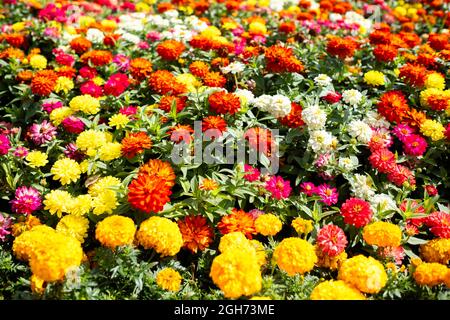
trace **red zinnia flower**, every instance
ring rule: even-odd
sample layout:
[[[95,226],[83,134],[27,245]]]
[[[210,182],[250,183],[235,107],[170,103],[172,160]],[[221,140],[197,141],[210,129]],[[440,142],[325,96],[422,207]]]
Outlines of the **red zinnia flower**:
[[[397,164],[389,173],[387,177],[389,181],[400,187],[401,186],[406,182],[408,182],[412,186],[416,184],[415,178],[412,172],[406,167],[402,165]]]
[[[266,49],[265,54],[265,58],[267,62],[267,71],[277,73],[288,72],[295,72],[299,73],[304,70],[304,66],[294,55],[292,48],[287,48],[279,45],[275,45]]]
[[[193,253],[197,253],[198,250],[202,251],[206,248],[212,243],[212,239],[214,235],[213,229],[207,222],[206,218],[199,215],[195,216],[191,215],[186,217],[182,220],[178,220],[178,225],[183,238],[184,243],[184,247],[191,251]]]
[[[436,236],[442,238],[450,238],[450,214],[443,212],[434,212],[428,216],[424,221],[427,226],[430,227],[430,231]]]
[[[381,148],[373,151],[371,155],[369,157],[369,161],[373,167],[379,171],[381,173],[387,173],[391,171],[392,171],[396,164],[395,157],[395,156],[392,152],[385,148]]]
[[[191,73],[195,76],[202,78],[209,72],[209,67],[205,62],[199,61],[195,61],[189,65],[189,69]]]
[[[176,110],[178,112],[182,111],[185,107],[187,98],[185,97],[164,96],[160,100],[159,104],[159,108],[167,112],[171,112],[172,104],[175,104]]]
[[[205,85],[211,87],[224,87],[226,83],[226,79],[221,73],[217,72],[208,72],[202,79]]]
[[[182,141],[183,141],[188,144],[192,141],[192,137],[191,134],[195,132],[194,131],[191,126],[187,125],[185,125],[177,124],[177,125],[171,128],[167,133],[169,134],[171,142],[172,141],[178,143]]]
[[[339,227],[335,225],[329,224],[320,229],[317,235],[317,244],[321,251],[325,253],[331,257],[339,255],[340,253],[344,251],[346,246],[348,242],[345,234],[343,230]]]
[[[404,95],[401,91],[395,90],[384,93],[381,97],[377,105],[378,112],[388,120],[387,121],[400,123],[406,115],[409,109],[408,103]]]
[[[247,238],[252,239],[252,235],[257,233],[255,228],[253,216],[249,213],[246,212],[241,209],[236,209],[234,208],[231,213],[226,216],[222,217],[221,221],[219,222],[217,226],[219,230],[223,235],[227,234],[231,232],[241,232],[246,235]]]
[[[356,227],[362,227],[366,225],[371,221],[373,213],[371,209],[370,204],[362,199],[356,198],[349,198],[341,207],[341,213],[344,219],[345,223],[352,225]]]
[[[349,57],[353,57],[355,51],[358,47],[358,43],[354,40],[351,38],[347,38],[333,37],[328,41],[326,50],[330,55],[339,57],[340,59],[344,59]]]
[[[213,133],[209,130],[214,130],[214,136],[217,132],[219,136],[220,135],[227,130],[227,124],[225,120],[220,116],[208,116],[202,120],[202,131],[204,132],[209,131],[207,132]]]
[[[152,141],[148,135],[144,132],[139,132],[135,133],[130,133],[121,141],[122,147],[122,152],[125,157],[130,159],[137,155],[137,154],[141,153],[146,149],[150,149],[152,146]]]
[[[398,54],[398,50],[395,46],[388,45],[383,44],[381,45],[376,46],[373,52],[377,60],[383,62],[389,62],[394,61]]]
[[[297,128],[302,126],[305,124],[301,117],[302,109],[301,105],[294,102],[292,102],[291,105],[291,111],[288,115],[284,117],[279,119],[280,123],[285,126],[292,128]]]

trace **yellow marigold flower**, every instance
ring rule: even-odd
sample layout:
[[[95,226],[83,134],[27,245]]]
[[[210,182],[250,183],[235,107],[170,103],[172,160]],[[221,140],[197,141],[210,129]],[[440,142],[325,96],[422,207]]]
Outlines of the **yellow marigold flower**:
[[[45,196],[43,203],[45,205],[44,209],[49,211],[52,214],[57,214],[58,217],[62,217],[62,213],[69,213],[72,201],[72,197],[67,191],[61,190],[53,190]]]
[[[89,220],[82,216],[72,215],[68,215],[61,218],[56,227],[56,231],[68,236],[70,236],[76,239],[82,244],[87,236],[87,232],[89,228]]]
[[[111,214],[115,208],[117,208],[118,204],[119,204],[117,200],[116,192],[112,190],[105,189],[97,194],[94,198],[93,196],[92,203],[93,213],[97,215],[104,214],[104,213]]]
[[[364,80],[368,85],[377,86],[384,85],[385,83],[385,77],[383,73],[378,71],[371,70],[371,71],[366,72],[364,75]]]
[[[186,74],[181,74],[177,76],[176,77],[177,82],[184,84],[189,92],[196,92],[197,88],[199,88],[202,84],[195,76],[189,73],[184,73]]]
[[[320,283],[316,286],[311,293],[310,300],[365,300],[365,297],[360,291],[353,287],[340,280],[331,280]]]
[[[53,176],[53,180],[59,180],[63,186],[70,183],[75,182],[80,178],[81,172],[79,165],[75,160],[68,158],[62,158],[64,159],[57,160],[52,167],[50,171]]]
[[[243,296],[249,296],[258,292],[261,290],[262,283],[262,279],[259,265],[255,254],[249,254],[251,251],[235,249],[231,249],[215,257],[212,264],[210,272],[210,276],[215,284],[221,289],[225,297],[234,299]]]
[[[402,235],[400,227],[394,224],[386,222],[379,221],[366,225],[363,230],[363,237],[366,242],[370,245],[374,245],[380,247],[396,247],[400,246]]]
[[[302,218],[297,218],[292,221],[292,225],[298,234],[309,234],[313,229],[313,225],[311,220],[306,220]]]
[[[40,295],[40,294],[44,293],[46,285],[44,280],[41,279],[35,275],[32,275],[30,279],[30,283],[32,292]]]
[[[223,253],[229,250],[233,249],[237,249],[250,246],[250,241],[246,238],[244,234],[240,232],[231,232],[221,237],[220,242],[218,247],[219,251]]]
[[[72,199],[69,210],[69,213],[72,215],[81,216],[85,215],[91,211],[92,207],[92,197],[88,194],[84,194],[86,195],[80,195]]]
[[[444,283],[449,270],[446,266],[438,263],[422,263],[418,265],[413,274],[414,279],[419,285],[423,286],[427,286],[432,287]]]
[[[159,271],[156,277],[156,282],[158,286],[165,290],[176,292],[180,290],[182,278],[178,271],[175,270],[171,268],[164,268],[163,270]]]
[[[120,158],[122,154],[121,150],[122,146],[120,143],[116,142],[107,142],[106,144],[99,148],[99,156],[100,160],[105,161],[111,161]]]
[[[249,32],[253,34],[263,35],[267,33],[267,27],[262,23],[258,21],[253,21],[255,22],[250,23],[249,28]]]
[[[87,94],[83,95],[77,96],[73,98],[72,99],[69,104],[69,105],[73,112],[81,111],[88,114],[97,114],[100,110],[100,103],[98,99]]]
[[[433,141],[437,141],[443,139],[445,135],[444,136],[445,129],[442,124],[437,121],[428,119],[421,124],[420,129],[421,133],[428,137],[430,137]]]
[[[47,158],[48,160],[47,154],[44,153],[39,151],[33,151],[29,152],[25,159],[28,161],[28,166],[35,168],[45,166],[48,162]]]
[[[282,228],[282,223],[278,217],[274,215],[269,213],[270,214],[264,214],[259,216],[255,221],[255,227],[257,232],[265,236],[275,236]]]
[[[261,266],[265,264],[266,264],[266,255],[264,245],[260,242],[256,240],[252,239],[254,240],[249,240],[251,246],[255,249],[257,261],[258,265]]]
[[[49,117],[52,123],[57,126],[60,125],[62,121],[66,118],[70,116],[74,113],[69,107],[63,107],[55,109],[51,112]]]
[[[22,232],[19,236],[16,237],[13,243],[12,250],[17,259],[24,261],[28,261],[30,258],[33,251],[36,247],[41,245],[41,243],[45,242],[49,235],[54,233],[56,231],[50,227],[46,225],[38,225],[30,230]]]
[[[298,273],[303,274],[310,271],[314,268],[314,265],[317,261],[317,257],[313,245],[303,239],[290,237],[292,238],[286,238],[277,245],[273,253],[273,259],[280,269],[286,271],[288,275],[292,276]]]
[[[172,256],[178,253],[183,245],[183,239],[177,224],[169,219],[161,217],[154,216],[142,222],[136,235],[138,242],[146,249],[153,249],[162,256]]]
[[[33,250],[30,260],[31,271],[38,277],[47,282],[62,280],[69,269],[80,265],[82,260],[83,254],[80,242],[73,238],[55,232],[52,236],[48,237],[45,245],[40,246]]]
[[[86,130],[80,133],[77,138],[76,140],[76,144],[79,149],[83,151],[92,150],[97,150],[107,142],[104,133],[100,131],[89,129],[91,130]]]
[[[420,246],[420,253],[422,257],[425,261],[430,263],[434,262],[439,263],[446,265],[449,263],[450,257],[450,239],[440,238],[436,238]]]
[[[109,125],[116,128],[117,129],[123,129],[130,121],[130,119],[125,115],[120,113],[114,115],[109,118]]]
[[[58,93],[58,92],[62,91],[66,94],[74,88],[74,84],[72,80],[66,77],[62,76],[63,77],[58,77],[56,85],[54,91]]]
[[[339,268],[338,279],[346,282],[347,284],[352,285],[363,292],[372,294],[377,293],[386,285],[387,279],[387,274],[382,264],[377,260],[371,257],[366,257],[362,255],[357,255],[343,262],[342,266]]]
[[[318,258],[318,260],[316,264],[318,267],[332,269],[330,270],[335,270],[339,269],[342,264],[347,258],[347,253],[344,251],[339,254],[340,255],[330,257],[330,256],[323,252],[319,247],[315,246],[315,251]]]
[[[442,74],[435,72],[431,72],[427,77],[425,81],[425,87],[428,88],[434,88],[442,90],[446,89],[445,88],[445,78]]]
[[[133,220],[127,217],[117,215],[113,215],[106,218],[97,224],[95,235],[96,239],[104,246],[109,248],[114,249],[118,246],[129,245],[133,243],[134,238],[136,231],[136,227]]]
[[[30,58],[29,63],[34,69],[45,69],[47,66],[47,59],[43,56],[39,54],[35,54],[37,55],[34,55]]]

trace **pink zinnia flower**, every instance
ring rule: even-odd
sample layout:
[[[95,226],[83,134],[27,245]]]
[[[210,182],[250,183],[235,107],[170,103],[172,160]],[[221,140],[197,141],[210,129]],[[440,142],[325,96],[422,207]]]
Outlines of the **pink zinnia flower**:
[[[22,158],[26,157],[28,154],[28,149],[24,147],[20,146],[18,147],[17,147],[13,154],[15,157]]]
[[[144,50],[149,49],[149,47],[150,47],[148,43],[144,41],[140,41],[137,45],[138,48]]]
[[[285,180],[280,176],[273,176],[266,182],[265,187],[267,191],[271,192],[272,196],[278,200],[289,197],[292,190],[291,186],[289,181]]]
[[[8,137],[9,136],[3,135],[5,134],[0,134],[0,156],[5,155],[9,152],[9,150],[11,147],[10,141]]]
[[[130,62],[130,60],[126,55],[122,54],[116,54],[113,59],[113,63],[117,65],[120,71],[124,72],[128,70]]]
[[[97,74],[97,70],[88,66],[83,66],[79,71],[79,75],[80,73],[81,77],[88,79],[93,79]]]
[[[84,131],[85,127],[85,126],[82,120],[78,118],[73,116],[69,116],[62,121],[62,124],[65,130],[70,133],[78,134]]]
[[[247,164],[245,164],[244,167],[245,174],[243,178],[250,182],[256,181],[260,179],[260,172],[258,169],[251,166]]]
[[[396,165],[389,173],[387,177],[389,181],[400,187],[401,186],[406,182],[408,182],[412,186],[416,184],[415,178],[412,172],[406,167],[402,165]]]
[[[336,103],[340,101],[342,96],[340,93],[336,92],[330,92],[323,96],[323,99],[327,101],[328,103],[332,104]]]
[[[103,92],[102,88],[94,83],[93,81],[88,81],[81,85],[80,87],[80,91],[84,94],[88,94],[92,96],[97,98],[101,96],[102,96]]]
[[[431,232],[436,236],[440,238],[450,238],[450,214],[443,212],[435,211],[437,212],[434,212],[424,219],[424,223],[429,227]]]
[[[329,206],[337,203],[338,199],[338,193],[336,188],[332,188],[332,187],[326,184],[322,184],[316,188],[316,193],[322,198],[321,201],[325,204]]]
[[[393,130],[394,135],[401,141],[404,142],[405,138],[406,138],[411,135],[414,134],[414,129],[408,125],[406,124],[398,124]]]
[[[38,190],[32,187],[21,186],[16,189],[15,194],[15,199],[10,201],[11,205],[12,211],[16,213],[29,215],[40,208],[42,204],[42,200],[40,194]]]
[[[445,128],[445,133],[444,133],[447,140],[450,140],[450,122]]]
[[[59,108],[63,107],[63,106],[62,102],[58,101],[47,101],[42,103],[42,109],[48,113],[50,114],[53,110]]]
[[[317,191],[317,187],[311,182],[305,182],[301,184],[300,185],[300,192],[304,193],[308,196],[313,196]]]
[[[259,216],[265,214],[265,212],[257,209],[253,209],[249,211],[249,215],[250,214],[252,215],[254,219],[258,218]]]
[[[393,153],[387,149],[383,148],[375,150],[374,150],[372,154],[370,155],[368,159],[373,168],[377,169],[380,173],[387,173],[391,172],[395,169],[396,163],[395,157],[394,153]]]
[[[6,236],[10,234],[11,233],[10,230],[9,230],[12,224],[12,222],[11,218],[7,217],[4,217],[1,213],[0,215],[0,241],[4,241]]]
[[[147,39],[151,41],[159,41],[161,38],[161,34],[159,32],[155,31],[150,31],[146,36]]]
[[[413,156],[420,156],[424,154],[426,150],[428,145],[426,141],[423,137],[420,136],[415,134],[411,134],[411,135],[405,137],[403,141],[404,145],[404,150],[406,154]]]
[[[333,224],[329,224],[320,229],[317,235],[317,244],[320,250],[326,254],[331,257],[338,255],[345,250],[345,248],[348,242],[345,234],[343,230],[339,227]]]
[[[105,84],[104,87],[105,94],[110,95],[116,96],[116,97],[123,93],[127,88],[129,86],[129,82],[128,77],[127,75],[121,73],[117,73],[117,74],[112,75]]]
[[[427,185],[424,187],[428,195],[434,197],[432,196],[436,196],[438,193],[438,192],[437,188],[433,185]]]
[[[58,64],[68,66],[73,66],[74,62],[75,64],[75,59],[72,55],[62,52],[57,52],[55,55],[55,60]]]
[[[54,127],[51,123],[46,120],[43,120],[41,124],[34,124],[30,127],[27,135],[30,140],[37,145],[40,145],[51,141],[55,138],[56,134],[56,127]]]
[[[331,156],[331,154],[327,153],[323,154],[320,154],[316,160],[314,164],[317,168],[320,168],[327,165]]]
[[[119,111],[119,113],[129,116],[132,116],[136,114],[137,112],[137,107],[133,106],[128,106],[126,107],[122,107]]]
[[[402,263],[403,258],[404,260],[405,254],[403,247],[399,246],[400,247],[382,247],[378,248],[378,253],[382,258],[386,259],[393,260],[395,264],[399,265],[403,264]]]

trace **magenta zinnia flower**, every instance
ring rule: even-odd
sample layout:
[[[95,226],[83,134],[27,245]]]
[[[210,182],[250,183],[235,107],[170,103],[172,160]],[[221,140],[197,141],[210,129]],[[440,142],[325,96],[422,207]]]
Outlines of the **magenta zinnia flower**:
[[[404,150],[406,154],[414,156],[420,156],[424,154],[426,150],[428,145],[425,139],[422,137],[416,134],[412,134],[406,137],[405,137],[403,141],[404,145]]]
[[[313,196],[316,192],[317,191],[316,189],[317,187],[311,182],[302,182],[304,183],[300,184],[300,192],[304,193],[308,196]]]
[[[84,94],[88,94],[92,96],[97,98],[101,96],[103,93],[103,91],[101,87],[97,85],[92,81],[91,80],[84,83],[84,84],[80,86],[80,91]]]
[[[38,190],[32,187],[21,186],[16,189],[15,194],[15,199],[10,201],[12,210],[16,213],[28,215],[40,208],[42,204],[42,200],[40,194]]]
[[[28,135],[28,136],[32,142],[33,141],[36,145],[40,145],[49,142],[55,138],[56,134],[56,127],[54,127],[51,123],[46,120],[43,120],[41,124],[34,124],[29,128]]]
[[[331,257],[338,255],[345,250],[345,248],[348,242],[345,234],[343,230],[339,227],[333,224],[329,224],[320,229],[317,236],[317,244],[320,250],[326,254]]]
[[[0,215],[0,241],[4,241],[6,236],[11,233],[9,229],[10,229],[12,222],[11,218],[7,217],[4,217],[1,213]]]
[[[245,164],[244,167],[245,174],[243,178],[250,182],[256,181],[260,179],[260,172],[258,169],[251,166],[247,164]]]
[[[59,108],[63,107],[63,106],[62,102],[58,101],[47,101],[43,103],[42,104],[42,109],[45,111],[50,114],[53,110]]]
[[[411,135],[414,134],[414,129],[409,126],[410,125],[404,124],[398,124],[393,130],[394,135],[401,141],[404,142],[405,138],[406,138]]]
[[[289,181],[285,180],[280,176],[273,176],[266,182],[265,186],[266,190],[270,191],[273,197],[279,200],[283,198],[287,198],[289,197],[292,190],[291,186]]]
[[[126,55],[122,54],[116,54],[113,59],[113,63],[117,65],[120,71],[124,72],[128,70],[130,62],[130,60]]]
[[[6,155],[11,147],[11,145],[8,136],[1,134],[0,135],[0,156],[5,155]]]
[[[85,126],[82,120],[78,118],[73,116],[69,116],[62,121],[62,124],[65,130],[70,133],[78,134],[84,131],[85,127]]]
[[[323,199],[321,199],[323,203],[329,206],[337,203],[338,199],[338,193],[336,188],[332,188],[332,187],[326,184],[322,184],[316,188],[316,193]]]
[[[28,154],[28,149],[22,146],[18,146],[20,147],[17,147],[13,154],[15,157],[22,158],[26,157]]]
[[[118,96],[124,92],[127,88],[129,84],[128,76],[124,74],[120,73],[116,73],[116,74],[110,76],[110,77],[104,86],[104,90],[105,94],[109,95]]]

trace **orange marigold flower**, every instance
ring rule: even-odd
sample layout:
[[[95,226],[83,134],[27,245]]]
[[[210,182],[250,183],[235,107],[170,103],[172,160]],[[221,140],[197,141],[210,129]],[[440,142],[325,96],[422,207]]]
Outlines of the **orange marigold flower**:
[[[18,73],[16,77],[17,81],[22,82],[27,82],[31,81],[34,75],[32,71],[28,70],[23,70]]]
[[[234,114],[239,110],[240,106],[240,101],[239,97],[232,93],[227,93],[223,91],[215,92],[209,96],[208,100],[211,110],[217,113],[224,114],[228,113],[229,114]]]
[[[151,89],[160,94],[165,95],[170,93],[173,95],[179,95],[187,92],[186,86],[178,82],[173,74],[166,70],[158,70],[151,74],[148,80],[149,85]]]
[[[138,175],[144,174],[148,175],[152,175],[152,174],[156,175],[166,181],[166,184],[171,188],[175,183],[176,176],[172,167],[169,162],[164,161],[157,159],[151,159],[146,163],[139,168]]]
[[[102,66],[111,63],[113,58],[112,54],[110,51],[102,50],[93,50],[83,54],[80,58],[81,62],[85,63],[89,62],[95,66]]]
[[[398,50],[395,46],[382,44],[377,46],[376,46],[373,52],[376,59],[381,62],[389,62],[394,61],[398,54]]]
[[[303,65],[294,55],[292,48],[287,48],[279,45],[275,45],[266,49],[265,53],[265,57],[267,65],[267,71],[277,73],[288,72],[301,72],[305,69]]]
[[[151,74],[152,70],[152,63],[148,60],[144,58],[137,58],[130,61],[130,65],[129,70],[132,76],[136,79],[141,81],[148,77]]]
[[[210,130],[216,130],[221,133],[218,135],[220,135],[227,130],[227,124],[225,120],[220,116],[208,116],[202,120],[202,131],[204,132]]]
[[[21,34],[15,33],[11,34],[6,34],[4,37],[4,38],[8,44],[14,47],[18,47],[16,48],[22,47],[25,43],[25,36]]]
[[[150,149],[152,146],[152,141],[150,137],[144,132],[139,132],[135,133],[130,133],[123,139],[121,143],[122,145],[121,149],[122,153],[125,157],[130,159],[137,155],[137,154],[141,153],[146,149]]]
[[[420,44],[421,43],[421,39],[420,38],[416,33],[402,31],[398,34],[402,40],[406,43],[409,48],[412,48]]]
[[[191,63],[189,67],[190,72],[195,76],[202,78],[209,72],[209,66],[205,62],[199,61],[195,61]]]
[[[55,87],[57,82],[58,76],[53,70],[44,70],[37,72],[31,82],[31,89],[33,93],[42,96],[48,96],[52,92]]]
[[[426,75],[428,74],[428,70],[424,67],[420,65],[417,65],[408,63],[399,69],[400,73],[399,72],[399,77],[404,79],[406,83],[412,86],[421,87],[423,86],[426,79]]]
[[[446,49],[446,48],[450,41],[450,38],[448,34],[440,33],[438,34],[434,33],[430,33],[428,38],[428,42],[431,47],[435,50],[440,51]]]
[[[241,209],[234,208],[231,213],[226,216],[222,217],[221,221],[217,225],[219,230],[223,235],[227,234],[231,232],[242,232],[247,238],[252,239],[252,235],[256,234],[256,230],[254,224],[254,219],[251,214],[246,212]]]
[[[164,111],[169,112],[171,111],[172,105],[173,104],[175,104],[176,108],[177,113],[178,112],[182,111],[185,107],[187,98],[185,97],[163,96],[160,101],[159,104],[159,108]]]
[[[70,42],[70,46],[78,55],[82,54],[86,52],[92,47],[92,43],[90,41],[83,37],[77,37],[79,38],[75,38]]]
[[[439,65],[436,60],[436,56],[432,54],[426,53],[422,53],[417,56],[417,63],[427,68],[433,69],[439,66]]]
[[[131,182],[128,188],[128,201],[132,207],[147,213],[153,212],[157,213],[163,209],[164,205],[170,201],[169,197],[172,193],[169,186],[166,184],[166,180],[156,175],[141,174]]]
[[[289,115],[279,119],[280,123],[285,126],[293,128],[297,128],[302,126],[306,123],[302,120],[301,112],[302,114],[302,109],[301,105],[294,102],[292,102],[291,105],[291,110],[289,114]]]
[[[25,56],[24,52],[20,49],[10,47],[4,50],[5,51],[0,52],[0,59],[4,59],[13,58],[17,59],[22,60]]]
[[[178,41],[174,40],[167,40],[162,42],[157,46],[156,50],[159,55],[165,60],[175,60],[179,58],[182,53],[185,49],[186,48],[184,44]]]
[[[209,72],[203,77],[203,81],[206,86],[213,87],[224,87],[226,83],[226,79],[221,73],[217,72]]]
[[[183,141],[188,144],[192,141],[192,137],[191,134],[195,132],[194,131],[191,126],[187,125],[186,125],[177,124],[177,125],[172,127],[167,133],[169,134],[171,141],[178,143],[182,141]]]
[[[419,129],[422,123],[427,119],[425,114],[424,113],[413,108],[412,108],[406,112],[404,118],[411,127],[417,128]]]
[[[218,57],[216,58],[214,58],[211,62],[211,66],[216,69],[219,69],[221,67],[225,67],[229,65],[230,63],[229,59],[228,58]]]
[[[213,229],[207,222],[206,218],[199,215],[197,216],[192,215],[186,217],[182,220],[178,220],[178,226],[182,235],[184,243],[183,247],[187,248],[189,250],[193,253],[197,253],[198,250],[202,251],[210,245],[214,236]]]
[[[333,37],[328,41],[326,50],[330,55],[339,57],[341,59],[349,58],[354,56],[355,51],[358,47],[358,43],[353,39],[351,38],[347,38]]]
[[[70,79],[73,79],[75,76],[77,72],[78,71],[74,68],[69,66],[60,66],[56,71],[58,75],[58,77],[66,77]]]
[[[211,179],[204,179],[200,185],[199,189],[200,188],[202,190],[209,191],[213,191],[217,189],[219,185],[218,184],[215,180]]]
[[[409,111],[409,107],[406,98],[402,92],[398,90],[393,90],[395,91],[390,91],[385,93],[381,96],[380,100],[377,105],[378,112],[388,120],[387,121],[400,123],[405,117],[407,112]]]

